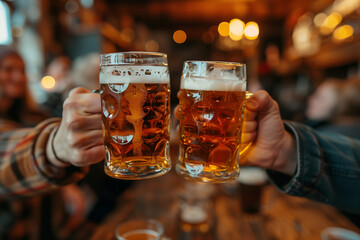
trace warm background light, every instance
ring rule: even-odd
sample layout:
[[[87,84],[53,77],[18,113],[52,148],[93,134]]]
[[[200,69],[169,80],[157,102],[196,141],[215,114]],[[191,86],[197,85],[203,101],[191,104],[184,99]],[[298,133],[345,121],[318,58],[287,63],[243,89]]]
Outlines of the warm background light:
[[[321,13],[317,14],[314,18],[314,22],[315,26],[320,27],[323,25],[327,17],[328,16],[324,13]]]
[[[330,14],[326,19],[324,24],[325,26],[331,28],[335,28],[342,20],[342,16],[338,13],[334,12]]]
[[[225,37],[229,36],[229,23],[227,22],[221,22],[218,27],[218,32],[220,36]]]
[[[360,0],[335,0],[333,4],[333,11],[335,11],[343,15],[343,16],[346,15],[350,14],[350,13],[359,8],[360,8]]]
[[[159,45],[157,41],[153,40],[150,40],[146,42],[145,46],[145,50],[148,51],[153,52],[157,52],[159,49]]]
[[[236,19],[231,20],[229,26],[229,36],[232,40],[237,41],[242,39],[244,32],[245,25],[243,21],[240,20],[235,18]]]
[[[334,12],[327,16],[327,17],[324,22],[320,29],[320,32],[325,35],[330,34],[339,23],[341,23],[342,19],[342,16],[338,13]]]
[[[55,87],[55,83],[56,83],[55,79],[51,76],[44,76],[41,81],[41,84],[43,88],[47,89],[51,89]]]
[[[173,39],[176,43],[181,44],[185,42],[187,38],[187,37],[186,33],[182,30],[178,30],[176,31],[175,31],[173,35]]]
[[[343,40],[352,36],[354,32],[354,30],[352,26],[348,25],[344,25],[342,26],[337,28],[333,33],[333,38],[337,40]]]
[[[245,37],[250,40],[254,40],[258,38],[259,34],[259,27],[257,23],[252,21],[251,21],[246,24],[244,32]]]
[[[241,36],[243,34],[245,25],[244,22],[239,19],[238,19],[234,18],[236,19],[231,20],[229,25],[229,29],[231,33],[237,36]]]

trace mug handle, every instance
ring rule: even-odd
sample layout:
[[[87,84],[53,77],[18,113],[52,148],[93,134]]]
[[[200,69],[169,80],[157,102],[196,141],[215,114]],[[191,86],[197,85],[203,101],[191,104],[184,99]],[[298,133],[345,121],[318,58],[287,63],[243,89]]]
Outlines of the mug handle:
[[[242,145],[244,144],[241,144],[240,149],[239,158],[242,154],[242,156],[246,155],[252,144],[252,142],[250,142],[244,146]],[[252,95],[253,97],[253,93],[246,91],[245,96],[245,101],[243,102],[242,109],[243,116],[242,117],[244,120],[245,105],[246,101],[251,98]]]

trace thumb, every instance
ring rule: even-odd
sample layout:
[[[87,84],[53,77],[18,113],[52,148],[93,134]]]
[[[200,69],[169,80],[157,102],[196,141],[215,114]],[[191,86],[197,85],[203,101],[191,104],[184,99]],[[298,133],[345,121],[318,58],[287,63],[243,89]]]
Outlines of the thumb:
[[[247,101],[246,100],[245,106],[248,111],[262,113],[270,113],[268,112],[278,111],[278,105],[265,90],[261,90],[257,92]]]

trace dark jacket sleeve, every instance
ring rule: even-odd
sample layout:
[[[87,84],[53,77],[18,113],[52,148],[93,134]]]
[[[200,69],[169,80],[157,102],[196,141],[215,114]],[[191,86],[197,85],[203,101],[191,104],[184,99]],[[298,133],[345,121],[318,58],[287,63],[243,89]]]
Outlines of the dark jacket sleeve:
[[[341,210],[350,212],[360,214],[360,140],[356,140],[336,133],[320,133],[302,124],[288,121],[284,123],[287,130],[295,136],[297,147],[297,169],[294,176],[287,176],[274,171],[268,171],[269,178],[279,190],[294,196],[300,196],[319,201],[332,205]]]

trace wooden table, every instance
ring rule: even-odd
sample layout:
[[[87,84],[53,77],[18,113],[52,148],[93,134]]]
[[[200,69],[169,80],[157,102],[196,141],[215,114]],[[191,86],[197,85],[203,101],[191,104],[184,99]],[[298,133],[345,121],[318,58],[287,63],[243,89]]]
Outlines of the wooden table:
[[[321,231],[328,227],[342,227],[360,233],[359,229],[337,210],[330,206],[303,198],[288,196],[278,191],[271,185],[267,185],[263,192],[261,214],[255,216],[244,214],[241,209],[241,202],[237,183],[219,184],[212,185],[214,189],[213,196],[208,200],[211,202],[214,215],[212,225],[207,234],[193,236],[184,233],[180,226],[180,210],[181,200],[179,195],[184,189],[185,180],[178,176],[172,169],[168,174],[157,178],[138,181],[122,195],[118,202],[117,207],[96,230],[91,240],[113,240],[116,226],[121,223],[136,218],[154,218],[163,223],[166,236],[173,240],[207,239],[212,240],[236,240],[240,239],[253,240],[295,240],[299,239],[314,240],[321,240]]]

